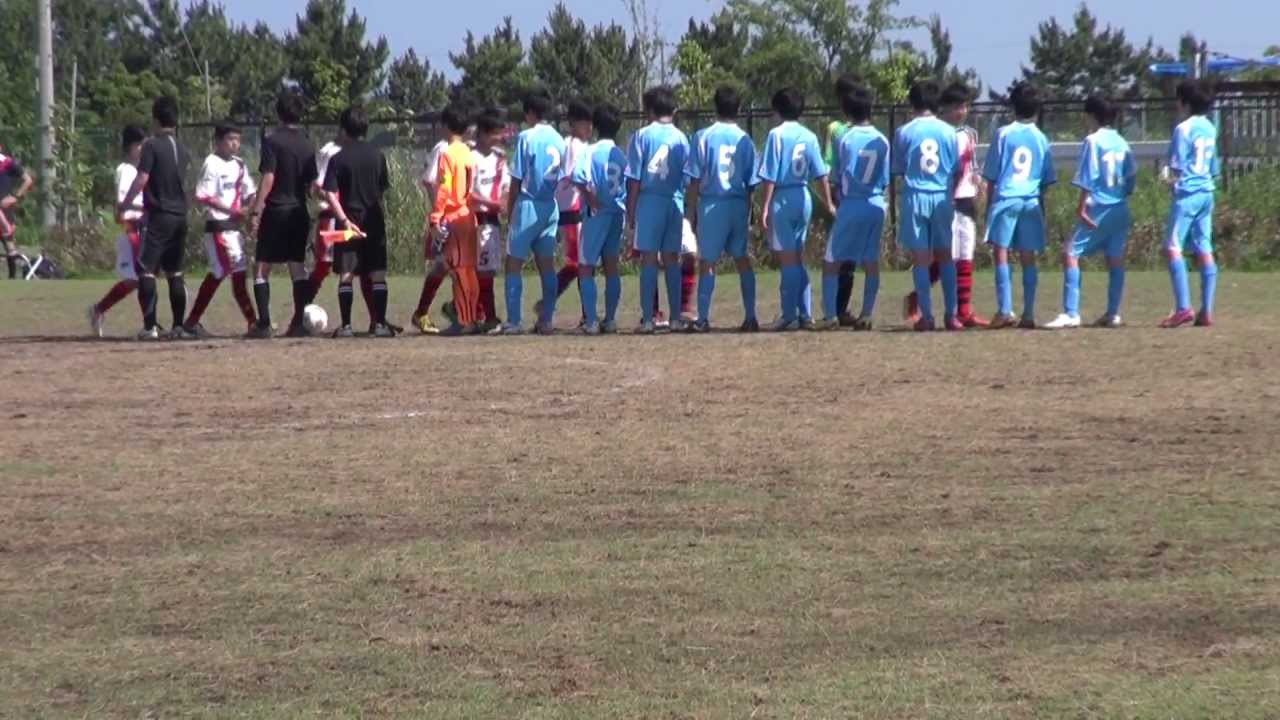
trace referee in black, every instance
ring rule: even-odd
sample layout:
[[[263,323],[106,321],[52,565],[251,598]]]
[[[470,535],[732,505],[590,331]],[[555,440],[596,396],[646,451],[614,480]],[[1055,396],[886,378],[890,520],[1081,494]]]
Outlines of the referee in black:
[[[287,337],[302,337],[308,335],[302,325],[302,311],[311,296],[310,282],[304,266],[311,224],[307,203],[308,194],[317,176],[314,144],[300,124],[305,109],[299,93],[287,90],[278,97],[276,108],[280,126],[262,142],[260,165],[261,179],[250,228],[257,241],[254,292],[259,321],[249,336],[257,338],[271,338],[270,293],[269,281],[271,266],[287,262],[293,286],[294,311],[287,333]]]
[[[168,337],[175,339],[190,337],[183,329],[187,297],[182,270],[188,225],[188,200],[184,182],[190,162],[190,153],[177,141],[178,107],[174,99],[166,96],[155,99],[151,112],[156,125],[155,133],[142,145],[137,177],[127,195],[118,207],[121,213],[130,208],[139,193],[143,193],[145,214],[139,257],[141,272],[138,288],[144,316],[144,327],[137,337],[141,340],[155,340],[160,337],[156,319],[157,291],[156,274],[161,271],[166,275],[173,318],[173,325]]]
[[[376,147],[365,141],[369,124],[366,112],[361,106],[346,108],[340,115],[337,141],[342,150],[330,160],[322,186],[340,227],[353,231],[358,236],[334,247],[334,268],[339,274],[339,303],[342,324],[334,333],[335,338],[352,337],[351,316],[353,297],[352,279],[356,274],[367,275],[372,282],[374,325],[371,333],[375,337],[393,337],[398,333],[385,321],[388,304],[386,226],[381,197],[390,186],[386,159]]]

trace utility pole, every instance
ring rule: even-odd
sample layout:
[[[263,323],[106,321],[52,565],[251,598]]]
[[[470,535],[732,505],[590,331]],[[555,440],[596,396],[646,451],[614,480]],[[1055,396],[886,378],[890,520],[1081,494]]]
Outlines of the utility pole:
[[[40,200],[42,224],[46,228],[52,228],[56,222],[53,197],[56,176],[53,154],[55,143],[55,133],[53,122],[54,88],[53,75],[52,12],[52,0],[36,0],[38,33],[37,52],[39,95],[38,120],[40,137],[39,142],[39,172],[42,189]]]

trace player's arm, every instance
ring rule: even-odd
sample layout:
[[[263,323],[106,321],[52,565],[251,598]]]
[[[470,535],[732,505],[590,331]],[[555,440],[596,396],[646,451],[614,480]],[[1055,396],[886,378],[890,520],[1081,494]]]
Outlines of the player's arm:
[[[762,203],[761,226],[762,230],[767,234],[770,230],[770,206],[775,190],[775,186],[773,182],[765,179],[761,184],[762,194]]]
[[[457,170],[453,165],[452,156],[447,153],[442,153],[439,162],[437,173],[439,180],[439,187],[430,217],[430,224],[433,229],[438,229],[443,219],[457,209],[452,207],[459,181]]]
[[[1048,217],[1049,209],[1049,201],[1050,191],[1053,185],[1057,183],[1057,177],[1051,147],[1046,137],[1043,141],[1044,165],[1042,171],[1040,188],[1041,192],[1040,197],[1042,212],[1045,217]]]
[[[636,210],[640,188],[640,181],[633,179],[627,179],[627,186],[626,211],[626,224],[634,229],[636,220]]]
[[[26,169],[21,169],[21,182],[18,189],[7,196],[0,200],[0,207],[7,210],[17,205],[20,200],[30,191],[34,184],[34,179]]]

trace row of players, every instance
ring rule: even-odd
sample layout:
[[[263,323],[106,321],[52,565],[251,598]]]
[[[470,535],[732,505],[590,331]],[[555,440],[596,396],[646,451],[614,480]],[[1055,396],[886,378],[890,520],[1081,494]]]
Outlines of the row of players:
[[[726,253],[738,262],[747,330],[756,330],[754,280],[746,250],[752,191],[764,193],[761,223],[782,270],[782,314],[773,329],[871,327],[878,288],[878,263],[890,175],[904,178],[898,244],[912,254],[915,292],[909,302],[916,330],[934,329],[930,284],[941,279],[945,309],[941,326],[954,330],[985,324],[970,303],[978,199],[988,195],[987,241],[995,250],[997,311],[992,327],[1035,327],[1036,254],[1044,249],[1045,192],[1056,180],[1049,143],[1034,123],[1042,104],[1035,88],[1022,84],[1011,95],[1016,121],[998,131],[979,174],[974,130],[965,127],[969,90],[919,82],[909,93],[916,116],[889,141],[869,124],[872,96],[856,79],[842,79],[836,89],[849,123],[832,125],[825,158],[814,135],[798,123],[804,99],[792,90],[777,92],[772,103],[781,120],[759,153],[736,122],[739,100],[729,87],[716,91],[718,121],[689,140],[674,126],[675,102],[669,88],[653,88],[643,98],[652,123],[634,134],[625,154],[614,142],[621,123],[617,109],[570,107],[571,136],[562,137],[545,122],[551,99],[535,92],[523,103],[528,128],[520,134],[509,166],[498,145],[504,123],[493,113],[479,118],[474,150],[462,140],[469,123],[452,109],[442,115],[450,136],[434,153],[423,180],[436,191],[427,240],[442,261],[431,265],[414,323],[426,333],[433,330],[426,310],[447,269],[455,281],[451,334],[478,333],[487,322],[495,333],[519,334],[523,265],[534,256],[544,290],[535,331],[550,332],[556,297],[578,276],[584,315],[581,331],[590,334],[615,330],[620,283],[617,273],[624,226],[634,229],[633,249],[641,256],[641,332],[655,332],[659,267],[664,268],[674,329],[708,330],[715,275],[711,267]],[[385,160],[362,140],[368,123],[357,108],[344,112],[338,144],[322,149],[310,172],[295,124],[301,108],[287,95],[278,104],[284,126],[263,143],[263,191],[250,218],[259,239],[256,318],[243,287],[244,261],[236,228],[254,184],[236,153],[239,134],[231,127],[218,128],[215,153],[206,162],[197,198],[206,208],[211,271],[187,321],[175,324],[175,334],[200,334],[199,316],[224,275],[237,276],[236,295],[254,334],[270,334],[264,280],[272,262],[289,262],[295,282],[295,315],[289,333],[302,335],[299,310],[313,299],[335,247],[321,246],[313,275],[303,275],[306,182],[318,182],[326,200],[321,220],[350,228],[355,238],[336,247],[344,257],[339,295],[344,318],[338,334],[350,334],[351,279],[362,276],[376,334],[395,334],[385,320],[385,230],[381,225],[380,194],[387,186]],[[1175,194],[1166,246],[1176,309],[1161,325],[1211,324],[1215,276],[1211,240],[1217,133],[1205,115],[1213,101],[1205,85],[1188,81],[1177,92],[1186,119],[1175,131],[1168,161]],[[1110,283],[1104,326],[1117,327],[1135,165],[1131,150],[1114,129],[1116,109],[1096,96],[1084,104],[1094,128],[1084,142],[1074,183],[1081,190],[1078,227],[1066,249],[1063,313],[1048,327],[1079,327],[1079,256],[1102,251],[1108,259]],[[813,213],[809,184],[835,218],[823,265],[823,320],[811,321],[809,277],[800,259]],[[497,327],[492,285],[501,251],[498,228],[503,212],[513,220],[508,236],[505,287],[509,321]],[[690,288],[686,213],[698,228],[698,312],[692,324],[680,317]],[[292,159],[290,218],[268,212],[280,172],[275,156]],[[1191,243],[1202,273],[1202,310],[1192,313],[1182,248]],[[862,311],[856,318],[841,310],[855,263],[866,275]],[[1023,268],[1024,309],[1020,318],[1013,316],[1009,252],[1016,252]],[[107,307],[130,289],[128,277],[89,312],[96,330]],[[148,184],[144,175],[123,193],[122,217],[142,215],[132,198]],[[137,245],[121,240],[122,274],[140,264],[146,278],[146,253],[125,254]],[[558,227],[562,227],[570,266],[557,277],[553,264]],[[604,318],[598,316],[594,274],[602,266],[606,279]],[[344,153],[358,161],[334,173],[325,166]],[[158,122],[179,164],[183,154],[157,112]],[[351,215],[374,220],[372,236]],[[150,217],[159,205],[148,192],[144,206]],[[137,150],[140,166],[144,161],[149,141]],[[829,166],[838,174],[833,191]]]

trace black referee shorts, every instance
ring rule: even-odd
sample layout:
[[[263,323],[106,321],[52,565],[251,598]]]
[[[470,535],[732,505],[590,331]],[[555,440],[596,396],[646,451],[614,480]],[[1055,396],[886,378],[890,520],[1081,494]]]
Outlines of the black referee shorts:
[[[361,275],[378,272],[386,272],[388,264],[387,255],[385,217],[381,208],[355,213],[348,213],[349,218],[367,235],[363,238],[355,238],[345,243],[339,243],[334,246],[334,269],[341,274],[350,273]]]
[[[156,212],[147,216],[141,238],[138,263],[145,272],[153,275],[160,272],[172,274],[182,272],[188,223],[187,216]]]
[[[307,246],[311,228],[311,218],[305,206],[299,205],[291,208],[268,208],[264,210],[257,239],[256,262],[273,264],[305,262]]]

